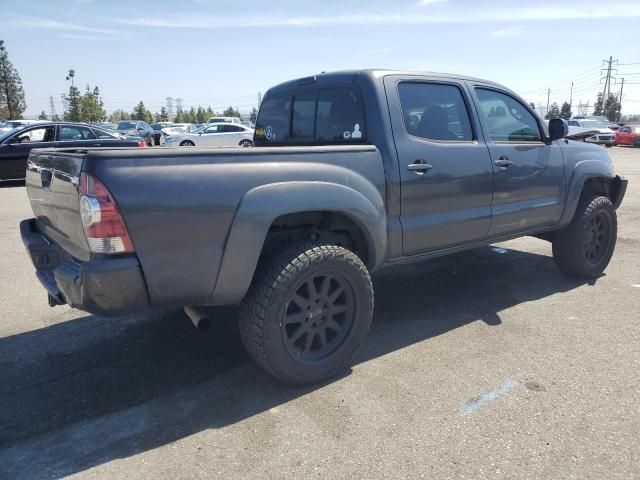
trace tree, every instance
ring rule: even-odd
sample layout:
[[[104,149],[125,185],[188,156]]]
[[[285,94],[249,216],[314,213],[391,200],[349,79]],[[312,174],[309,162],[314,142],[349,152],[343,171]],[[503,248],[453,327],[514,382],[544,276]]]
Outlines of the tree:
[[[559,114],[560,118],[565,119],[567,120],[571,118],[572,114],[571,107],[569,103],[568,102],[564,102],[561,107],[560,112]]]
[[[138,120],[143,120],[151,124],[153,120],[151,112],[145,108],[143,101],[140,101],[134,109],[132,113],[133,119]]]
[[[610,93],[604,104],[603,109],[603,114],[611,121],[618,121],[620,115],[621,105],[618,99],[618,97]]]
[[[623,122],[630,123],[640,122],[640,114],[632,114],[628,115],[623,115],[620,120],[621,121]]]
[[[111,115],[109,117],[109,121],[112,122],[117,122],[121,120],[127,120],[131,119],[132,115],[129,113],[118,109],[113,111]]]
[[[103,102],[100,96],[99,88],[96,86],[92,91],[89,85],[87,84],[85,94],[80,99],[80,121],[95,123],[104,120],[106,117],[106,113],[103,108]]]
[[[555,101],[550,107],[545,117],[545,119],[549,119],[558,118],[560,117],[560,109],[557,103]]]
[[[254,123],[256,122],[257,118],[258,111],[254,106],[251,111],[249,116],[249,120]],[[534,108],[533,104],[529,104],[533,107],[531,108]]]
[[[594,105],[594,110],[593,115],[597,115],[599,116],[603,115],[604,111],[603,98],[603,92],[599,92],[597,95],[597,99]]]
[[[207,119],[206,117],[205,119],[205,110],[200,106],[198,106],[196,113],[196,123],[201,124],[205,123]]]
[[[176,123],[182,123],[184,122],[183,117],[183,113],[182,109],[177,109],[175,117],[173,121]]]
[[[38,117],[39,120],[47,120],[47,118],[48,118],[46,113],[43,109]]]
[[[4,45],[4,41],[0,40],[0,118],[17,119],[22,118],[22,114],[26,108],[25,95],[20,76],[8,57],[8,53]]]
[[[81,95],[79,89],[74,85],[75,72],[72,68],[67,75],[66,80],[71,82],[68,94],[65,98],[67,106],[67,108],[64,113],[64,119],[67,121],[72,121],[77,122],[81,121]]]
[[[228,108],[224,110],[223,115],[223,116],[230,117],[241,117],[241,116],[238,110],[231,106],[228,107]]]
[[[159,113],[157,121],[162,121],[164,122],[168,121],[168,114],[166,109],[163,105],[160,110],[160,115]]]

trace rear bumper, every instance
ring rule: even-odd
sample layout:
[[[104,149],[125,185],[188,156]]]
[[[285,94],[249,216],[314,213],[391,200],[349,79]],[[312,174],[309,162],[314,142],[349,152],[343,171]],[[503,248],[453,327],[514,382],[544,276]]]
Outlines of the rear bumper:
[[[63,304],[100,316],[112,316],[131,313],[149,308],[149,298],[139,262],[136,257],[97,257],[85,262],[79,261],[71,257],[37,230],[35,218],[21,221],[20,226],[22,240],[36,269],[36,276],[48,293],[50,305]]]

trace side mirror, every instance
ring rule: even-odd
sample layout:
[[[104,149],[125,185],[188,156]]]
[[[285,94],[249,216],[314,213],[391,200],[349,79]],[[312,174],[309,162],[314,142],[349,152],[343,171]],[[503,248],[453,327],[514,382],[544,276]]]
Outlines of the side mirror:
[[[568,124],[566,120],[558,118],[549,120],[549,136],[551,141],[559,140],[567,136],[569,131]]]

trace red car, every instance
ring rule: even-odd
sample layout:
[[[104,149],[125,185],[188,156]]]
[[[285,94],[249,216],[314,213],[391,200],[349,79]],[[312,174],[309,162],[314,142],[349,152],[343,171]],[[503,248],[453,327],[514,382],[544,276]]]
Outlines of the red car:
[[[640,148],[640,125],[636,124],[634,125],[626,125],[618,129],[615,133],[615,145],[632,145]]]

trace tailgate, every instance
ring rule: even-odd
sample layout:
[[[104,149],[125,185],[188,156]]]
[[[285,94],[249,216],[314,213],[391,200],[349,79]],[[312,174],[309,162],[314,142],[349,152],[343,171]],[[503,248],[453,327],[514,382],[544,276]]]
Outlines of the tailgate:
[[[35,215],[37,229],[75,258],[82,260],[87,260],[91,257],[86,238],[81,221],[79,209],[79,186],[80,174],[85,157],[84,152],[57,150],[33,150],[29,157],[26,175],[26,187],[31,206]]]

